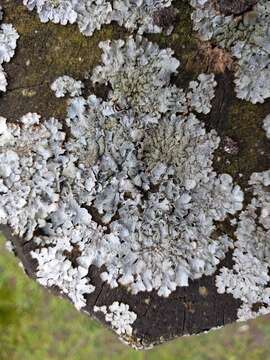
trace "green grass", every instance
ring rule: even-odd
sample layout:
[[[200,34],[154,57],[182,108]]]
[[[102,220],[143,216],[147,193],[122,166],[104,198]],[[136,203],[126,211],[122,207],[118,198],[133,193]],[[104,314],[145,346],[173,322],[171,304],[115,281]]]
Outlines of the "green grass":
[[[18,265],[15,258],[5,250],[3,238],[0,242],[0,360],[58,360],[62,359],[69,360],[155,360],[270,360],[269,344],[270,340],[270,317],[261,318],[246,324],[235,324],[222,329],[198,336],[187,337],[168,343],[146,352],[137,352],[120,343],[113,334],[85,316],[77,312],[67,301],[55,298],[26,277]]]

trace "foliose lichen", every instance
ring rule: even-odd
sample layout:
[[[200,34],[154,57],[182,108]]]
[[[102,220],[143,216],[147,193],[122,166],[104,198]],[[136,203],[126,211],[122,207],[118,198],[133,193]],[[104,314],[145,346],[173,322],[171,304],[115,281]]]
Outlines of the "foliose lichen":
[[[129,0],[117,0],[113,1],[103,0],[23,0],[24,5],[31,11],[35,8],[42,22],[50,21],[64,25],[68,23],[77,23],[80,30],[85,36],[91,36],[95,30],[101,29],[102,25],[111,23],[112,20],[118,22],[120,26],[124,26],[131,31],[136,30],[140,33],[146,32],[157,33],[162,31],[162,27],[156,20],[155,16],[160,10],[169,8],[171,5],[171,0],[143,0],[139,1]],[[170,33],[172,26],[165,30]]]
[[[182,89],[170,84],[171,76],[177,73],[180,63],[177,59],[173,57],[173,51],[170,49],[164,49],[160,50],[157,45],[139,36],[134,37],[129,37],[126,42],[122,40],[114,41],[108,41],[100,43],[100,47],[103,51],[102,58],[103,64],[96,67],[93,72],[91,79],[94,83],[110,85],[111,89],[108,96],[109,100],[113,102],[117,111],[126,111],[131,110],[137,117],[141,117],[148,122],[157,122],[158,118],[163,114],[172,114],[181,113],[186,114],[194,110],[199,113],[207,114],[210,110],[216,84],[213,74],[200,74],[197,81],[190,81],[189,88],[185,94]]]
[[[264,120],[263,127],[266,132],[266,136],[270,139],[270,115],[268,115]]]
[[[24,5],[26,5],[28,9],[32,11],[32,10],[36,8],[39,15],[40,20],[43,22],[51,21],[55,23],[59,23],[65,25],[70,22],[71,24],[75,22],[77,18],[77,14],[73,8],[72,1],[68,0],[23,0]]]
[[[118,22],[119,25],[124,27],[131,31],[137,30],[138,34],[147,33],[157,33],[164,32],[170,34],[173,29],[173,25],[172,23],[168,26],[164,27],[158,19],[160,12],[162,16],[166,16],[166,10],[171,8],[172,0],[142,0],[138,1],[132,0],[115,0],[113,3],[113,14],[112,19]],[[176,13],[176,9],[172,9],[172,13]]]
[[[225,49],[230,52],[237,62],[238,65],[235,74],[235,88],[237,97],[256,103],[263,103],[266,99],[270,97],[270,64],[269,41],[270,11],[270,1],[266,0],[253,1],[250,8],[246,11],[237,15],[223,13],[215,0],[190,0],[191,5],[195,8],[192,17],[194,28],[199,34],[202,40],[211,40],[218,46]]]
[[[203,123],[197,119],[196,113],[209,113],[216,83],[213,75],[200,74],[197,81],[191,81],[186,91],[170,84],[170,76],[177,71],[179,64],[170,49],[161,50],[154,44],[138,37],[131,37],[125,41],[113,41],[100,44],[103,50],[102,64],[93,70],[92,80],[110,86],[107,99],[101,99],[92,94],[87,98],[76,96],[69,101],[65,129],[69,128],[67,134],[57,119],[41,120],[37,114],[27,114],[15,124],[7,124],[5,119],[1,118],[0,135],[0,185],[0,222],[9,225],[17,235],[35,243],[37,248],[31,252],[38,264],[37,279],[45,286],[56,286],[73,301],[77,309],[86,305],[85,295],[95,291],[88,274],[91,265],[105,268],[100,278],[112,287],[125,286],[133,293],[156,290],[160,296],[167,296],[179,286],[188,286],[188,280],[215,273],[218,264],[232,245],[232,240],[225,234],[215,232],[217,224],[225,220],[229,214],[233,215],[242,208],[243,194],[239,186],[234,184],[232,178],[226,174],[217,175],[212,166],[214,152],[220,143],[216,131],[207,132]],[[164,94],[171,94],[168,102],[164,101]]]
[[[2,64],[5,62],[9,62],[13,56],[14,56],[17,42],[19,35],[11,24],[1,24],[0,29],[0,92],[5,92],[8,84],[6,75],[3,68]],[[3,17],[3,13],[1,5],[0,6],[0,21],[1,23]]]
[[[241,300],[242,304],[238,311],[238,316],[239,320],[246,320],[262,314],[270,313],[270,278],[269,274],[270,254],[270,176],[270,170],[258,173],[253,173],[250,178],[249,185],[251,186],[253,197],[245,210],[241,212],[235,233],[236,239],[234,246],[233,259],[234,263],[231,269],[223,267],[220,272],[216,277],[216,284],[218,292],[222,294],[227,293],[232,294],[234,298]],[[268,116],[265,123],[268,124]],[[268,125],[264,126],[268,130]]]
[[[131,336],[133,331],[132,324],[137,320],[137,314],[129,309],[129,304],[120,303],[116,301],[109,306],[94,306],[94,312],[102,312],[105,316],[105,321],[109,323],[118,335],[126,335]]]
[[[119,111],[131,109],[138,116],[139,113],[142,117],[148,114],[157,114],[157,116],[168,111],[173,93],[179,90],[170,86],[170,79],[171,75],[175,74],[180,64],[178,60],[172,56],[173,54],[172,49],[166,49],[160,50],[156,44],[148,41],[140,36],[134,38],[130,36],[126,42],[122,40],[101,42],[99,46],[103,51],[102,58],[103,64],[96,67],[93,72],[91,79],[93,83],[110,84],[112,89],[109,94],[109,99],[114,101],[116,107]]]
[[[79,96],[82,94],[82,89],[84,86],[82,82],[74,80],[72,77],[65,75],[56,79],[51,85],[51,89],[55,92],[55,96],[58,97],[63,97],[68,94],[72,97]]]

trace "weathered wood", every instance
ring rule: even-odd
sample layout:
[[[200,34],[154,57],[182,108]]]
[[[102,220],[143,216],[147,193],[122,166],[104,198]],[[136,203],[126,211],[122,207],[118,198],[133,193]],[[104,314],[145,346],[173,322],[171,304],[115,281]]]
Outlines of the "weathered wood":
[[[114,24],[105,27],[90,38],[82,36],[75,26],[62,26],[51,24],[42,24],[34,13],[30,13],[17,0],[3,0],[2,4],[5,10],[5,21],[14,24],[20,35],[16,57],[5,67],[9,80],[9,87],[7,93],[0,96],[0,115],[14,121],[27,112],[37,112],[46,117],[54,116],[62,120],[65,116],[66,100],[55,99],[49,87],[53,80],[60,75],[69,74],[80,79],[97,65],[100,59],[99,42],[106,39],[126,37],[128,33]],[[112,289],[100,280],[101,269],[91,266],[88,273],[96,288],[95,292],[87,296],[87,305],[84,311],[104,322],[102,314],[93,312],[93,306],[110,305],[112,301],[127,302],[136,313],[138,317],[134,325],[133,335],[129,342],[137,347],[145,348],[185,334],[195,334],[233,322],[238,318],[236,314],[240,303],[230,295],[219,295],[215,286],[215,276],[203,276],[200,280],[191,281],[188,287],[178,288],[167,298],[159,297],[155,291],[132,295],[122,286]],[[270,111],[270,101],[266,101],[263,105],[255,105],[236,99],[234,93],[232,71],[225,66],[222,73],[217,74],[218,85],[210,116],[200,116],[205,123],[208,130],[215,129],[223,140],[223,144],[217,152],[215,162],[215,171],[229,173],[243,188],[247,188],[250,175],[255,171],[264,171],[270,168],[269,144],[261,127],[261,121]],[[193,32],[190,17],[190,9],[187,1],[178,0],[175,5],[179,10],[175,32],[170,36],[149,34],[148,38],[157,42],[160,47],[170,47],[175,51],[175,55],[181,62],[181,69],[174,80],[177,85],[184,86],[202,72],[208,72],[209,60]],[[3,232],[13,242],[15,253],[22,262],[29,277],[35,278],[36,264],[29,253],[36,247],[32,241],[25,242],[11,235],[9,228],[2,227]],[[219,1],[223,13],[239,14],[248,9],[256,1],[238,2]],[[219,265],[218,269],[225,265],[231,268],[233,255],[229,253]],[[227,140],[238,149],[229,153],[224,151]],[[86,89],[87,94],[94,91],[102,96],[104,89],[96,87]],[[229,223],[221,224],[223,230],[233,236],[233,231]],[[59,293],[58,289],[53,289],[55,293]]]

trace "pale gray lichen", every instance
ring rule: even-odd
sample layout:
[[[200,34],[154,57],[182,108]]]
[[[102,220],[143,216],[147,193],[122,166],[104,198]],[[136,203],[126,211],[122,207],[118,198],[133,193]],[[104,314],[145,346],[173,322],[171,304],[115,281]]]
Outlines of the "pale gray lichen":
[[[102,25],[111,23],[112,19],[112,5],[110,1],[106,0],[82,0],[84,1],[78,0],[73,1],[74,7],[75,12],[76,10],[77,16],[77,20],[78,26],[81,32],[86,36],[91,36],[95,30],[101,30]]]
[[[152,43],[137,35],[136,39],[130,36],[126,42],[122,40],[101,42],[99,46],[103,51],[102,58],[103,64],[96,67],[93,72],[91,79],[94,83],[110,84],[112,89],[109,94],[109,98],[114,101],[119,110],[132,109],[136,115],[140,114],[142,115],[155,112],[159,114],[167,111],[169,101],[170,101],[172,90],[168,87],[171,75],[175,73],[180,64],[178,60],[172,57],[173,53],[171,49],[166,49],[160,50],[156,44]]]
[[[17,42],[19,35],[11,24],[1,24],[0,29],[0,92],[5,92],[7,87],[7,80],[6,75],[2,66],[3,62],[9,62],[13,56],[14,56]],[[2,20],[3,14],[1,4],[0,7],[0,21]]]
[[[190,82],[189,86],[189,90],[186,96],[188,103],[189,110],[193,110],[199,113],[208,114],[211,109],[211,101],[215,95],[215,90],[216,82],[213,74],[200,74],[197,80]]]
[[[187,91],[170,85],[170,75],[178,70],[179,62],[172,57],[171,49],[160,50],[156,45],[139,38],[129,38],[126,42],[118,41],[102,44],[105,49],[102,65],[94,69],[92,80],[111,84],[111,91],[105,101],[91,94],[87,99],[77,96],[70,100],[65,124],[69,129],[67,137],[57,119],[41,120],[36,114],[28,114],[15,124],[7,124],[4,118],[0,121],[1,168],[0,222],[11,226],[15,234],[28,240],[33,240],[37,247],[31,254],[38,261],[37,279],[46,286],[56,286],[80,308],[86,304],[85,294],[95,291],[87,274],[90,266],[105,267],[100,277],[112,287],[124,285],[133,293],[156,290],[160,296],[167,296],[179,286],[188,286],[188,280],[215,273],[218,264],[232,245],[232,240],[224,234],[216,232],[216,224],[242,209],[243,193],[228,174],[216,175],[212,165],[214,153],[220,142],[215,131],[207,132],[203,124],[196,117],[195,112],[209,113],[216,83],[212,75],[201,74],[196,82],[191,82]],[[116,79],[121,77],[121,72],[134,79],[129,83],[140,82],[134,95],[128,93],[128,87],[118,87]],[[172,95],[170,106],[164,106],[164,92]]]
[[[64,25],[68,23],[77,23],[81,32],[87,36],[91,36],[96,29],[100,29],[102,25],[110,23],[112,16],[112,6],[108,0],[23,0],[24,6],[25,4],[30,11],[36,9],[42,23],[50,21]]]
[[[132,324],[137,320],[137,314],[130,310],[128,304],[121,303],[117,302],[113,302],[110,306],[94,306],[94,312],[102,312],[105,316],[105,321],[111,324],[112,328],[115,330],[118,335],[126,335],[131,336],[133,331]]]
[[[225,15],[222,14],[215,1],[211,0],[190,0],[191,4],[195,9],[192,15],[194,26],[203,40],[213,40],[215,44],[231,52],[232,56],[237,60],[238,66],[235,75],[236,94],[239,98],[251,101],[253,103],[263,103],[266,98],[270,97],[270,55],[269,48],[270,6],[270,1],[266,0],[260,0],[253,7],[251,11],[245,12],[241,16]]]
[[[50,21],[64,25],[68,23],[77,23],[80,30],[85,36],[91,36],[95,30],[100,30],[102,25],[111,23],[111,21],[117,21],[120,26],[124,26],[129,30],[134,30],[138,29],[138,33],[149,32],[157,33],[162,31],[162,26],[155,21],[156,15],[158,12],[171,6],[171,0],[142,0],[138,1],[130,0],[117,0],[113,1],[105,0],[23,0],[24,5],[31,11],[36,9],[41,21],[44,22]],[[173,29],[172,24],[166,31],[170,33]]]
[[[61,126],[55,119],[51,119],[38,127],[34,124],[23,124],[21,127],[17,125],[5,125],[5,119],[1,118],[0,140],[1,150],[0,157],[1,195],[0,199],[1,209],[1,220],[10,224],[16,231],[19,236],[23,236],[27,239],[31,239],[35,228],[45,222],[49,213],[55,210],[59,196],[57,190],[59,179],[58,162],[54,160],[63,152],[60,145],[64,138],[64,133],[60,131]]]
[[[46,22],[51,21],[55,23],[59,23],[65,25],[70,22],[71,24],[75,22],[77,18],[77,14],[73,7],[73,0],[23,0],[23,4],[27,6],[27,8],[31,11],[36,8],[38,14],[41,22]]]
[[[143,116],[147,115],[146,120],[150,122],[156,122],[161,115],[169,111],[173,113],[187,113],[193,110],[207,114],[210,110],[210,103],[214,95],[214,89],[216,85],[213,75],[200,74],[197,81],[190,82],[189,89],[186,94],[175,86],[170,85],[170,79],[172,75],[176,73],[180,64],[178,60],[173,57],[173,53],[171,49],[164,49],[160,50],[157,45],[148,41],[140,36],[134,38],[130,36],[126,42],[122,40],[101,42],[100,46],[103,51],[102,58],[103,64],[96,67],[91,78],[94,83],[109,84],[111,88],[109,95],[109,99],[114,102],[115,106],[119,111],[131,109],[136,116]]]
[[[260,173],[253,173],[249,183],[252,187],[253,191],[253,197],[250,203],[240,216],[240,220],[235,233],[237,239],[233,256],[234,264],[232,269],[222,268],[219,275],[216,278],[216,284],[219,293],[230,293],[237,299],[242,300],[242,305],[238,311],[238,318],[241,320],[246,320],[253,317],[270,312],[270,278],[269,274],[270,254],[270,194],[269,190],[270,182],[270,170]]]
[[[193,114],[185,115],[193,108],[207,112],[210,108],[201,109],[200,102],[208,104],[213,95],[214,81],[212,77],[201,75],[200,80],[203,86],[192,83],[186,96],[182,90],[183,101],[186,105],[181,108],[182,116],[173,115],[168,108],[166,118],[158,120],[166,110],[159,110],[159,102],[155,98],[156,106],[147,106],[147,113],[139,112],[137,104],[147,103],[149,94],[144,92],[144,88],[137,90],[136,97],[139,101],[133,104],[134,98],[130,96],[130,106],[115,106],[115,100],[126,95],[126,90],[114,90],[114,74],[121,77],[120,67],[125,72],[129,63],[124,61],[127,47],[131,60],[130,73],[135,69],[137,74],[143,73],[143,68],[147,61],[135,61],[137,54],[145,56],[144,48],[152,48],[152,43],[142,48],[140,38],[136,42],[130,38],[125,45],[124,42],[106,43],[106,50],[103,58],[104,66],[94,69],[93,81],[110,82],[111,90],[108,103],[91,96],[86,100],[82,98],[75,99],[71,102],[69,112],[71,133],[75,138],[67,143],[68,148],[77,154],[80,167],[98,160],[100,171],[97,178],[97,183],[100,188],[94,203],[103,223],[110,223],[111,237],[103,238],[102,250],[107,253],[105,263],[107,271],[102,274],[102,279],[108,281],[111,286],[118,286],[119,282],[129,286],[133,292],[157,289],[160,295],[168,296],[177,286],[186,286],[188,279],[200,277],[203,273],[210,274],[231,244],[231,240],[224,236],[217,240],[211,239],[211,234],[214,229],[213,220],[223,220],[228,212],[234,213],[241,208],[242,194],[238,187],[234,188],[230,176],[224,175],[218,178],[212,169],[212,156],[219,143],[216,133],[212,132],[208,135],[202,125]],[[171,67],[167,51],[163,51],[167,64],[161,63],[156,66],[159,81],[161,85],[169,76]],[[200,96],[194,96],[194,101],[191,93],[201,87],[209,90],[200,92]],[[160,186],[158,192],[151,193],[151,186]],[[151,75],[146,78],[146,85],[154,80]],[[148,199],[143,199],[145,190],[149,192]],[[160,85],[156,93],[163,91]],[[155,121],[149,121],[155,113]],[[196,259],[192,258],[195,251]],[[115,217],[120,219],[112,221]],[[114,54],[114,60],[110,60]],[[144,191],[138,191],[138,187]]]
[[[8,84],[7,82],[6,73],[5,73],[3,68],[1,64],[0,66],[0,90],[1,92],[5,92]]]
[[[208,135],[200,122],[193,113],[187,116],[183,116],[167,118],[160,121],[159,125],[147,130],[139,152],[139,159],[145,163],[147,171],[151,177],[151,180],[154,184],[169,175],[174,175],[178,178],[179,184],[189,190],[194,188],[199,181],[207,182],[211,171],[213,151],[219,147],[219,139],[215,131],[208,132]]]
[[[266,136],[270,139],[270,115],[268,115],[264,120],[263,127],[266,132]]]
[[[5,249],[9,252],[13,254],[15,254],[15,248],[11,241],[7,240],[6,239],[5,245]]]
[[[0,223],[8,223],[16,232],[20,236],[28,240],[32,239],[37,228],[45,228],[50,214],[56,212],[59,206],[59,190],[61,182],[61,174],[64,134],[61,130],[61,124],[53,118],[40,124],[40,117],[35,114],[26,114],[21,120],[19,125],[7,125],[4,118],[0,118],[0,144],[1,148],[0,159],[0,193]],[[62,237],[59,241],[32,253],[33,257],[38,260],[37,280],[45,286],[57,286],[72,299],[76,307],[80,308],[86,304],[82,294],[93,291],[93,286],[87,284],[90,280],[86,278],[87,272],[83,267],[72,267],[70,262],[65,258],[64,252],[72,249],[70,239],[66,240]]]
[[[74,79],[69,76],[65,75],[56,79],[51,85],[51,89],[55,92],[55,96],[58,97],[63,97],[68,94],[72,97],[79,96],[82,94],[82,89],[84,86],[82,82]]]
[[[74,304],[77,309],[80,309],[86,305],[86,301],[83,295],[93,292],[95,288],[94,286],[90,284],[90,280],[87,276],[88,274],[88,270],[81,266],[74,267],[71,261],[66,258],[66,254],[73,249],[70,239],[61,238],[53,246],[43,247],[39,250],[32,252],[32,257],[38,261],[37,279],[40,284],[46,287],[58,287],[62,293],[68,296]]]
[[[120,26],[125,26],[129,30],[133,31],[137,29],[139,34],[146,33],[159,33],[162,31],[162,27],[155,18],[157,17],[159,12],[170,7],[172,3],[172,0],[138,0],[140,1],[132,0],[114,0],[113,5],[113,12],[112,19],[118,22]],[[169,28],[165,29],[168,34],[174,29],[171,23]],[[166,16],[166,12],[165,14],[161,14],[161,16]]]
[[[232,269],[223,267],[220,272],[216,277],[216,285],[219,293],[230,293],[237,299],[241,300],[242,304],[238,311],[238,316],[239,320],[246,320],[262,314],[270,313],[270,278],[269,274],[270,254],[270,194],[269,190],[270,184],[270,170],[259,173],[253,173],[249,182],[253,192],[253,197],[250,203],[245,210],[240,215],[240,220],[238,224],[234,221],[233,225],[238,225],[235,232],[236,240],[234,247],[233,257],[234,263]],[[269,121],[269,117],[267,116],[264,121],[264,127],[268,137]]]

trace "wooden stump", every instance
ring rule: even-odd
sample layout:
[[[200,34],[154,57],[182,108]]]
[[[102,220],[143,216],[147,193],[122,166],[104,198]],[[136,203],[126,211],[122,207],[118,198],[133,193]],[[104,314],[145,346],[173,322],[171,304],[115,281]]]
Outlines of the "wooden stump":
[[[193,30],[190,16],[192,11],[187,1],[177,0],[173,5],[179,10],[175,21],[175,28],[171,35],[158,34],[144,35],[150,40],[158,44],[160,48],[171,48],[181,64],[180,70],[172,80],[178,87],[187,88],[189,82],[197,78],[200,73],[214,72],[217,83],[211,111],[208,115],[197,115],[208,131],[214,129],[222,141],[214,157],[214,169],[218,174],[225,173],[231,175],[236,184],[240,185],[245,194],[244,209],[250,201],[250,190],[249,180],[252,173],[265,171],[270,169],[269,141],[262,127],[262,121],[270,112],[270,103],[268,99],[262,104],[252,104],[235,97],[233,80],[234,60],[220,49],[200,40]],[[113,23],[104,26],[91,37],[82,36],[75,25],[62,26],[50,23],[41,23],[35,12],[30,12],[17,0],[3,0],[4,22],[13,24],[20,36],[15,57],[4,67],[9,81],[7,92],[0,95],[0,116],[6,117],[11,124],[28,112],[37,112],[44,118],[55,117],[64,124],[67,106],[67,98],[57,99],[49,87],[57,77],[67,74],[81,80],[100,63],[101,51],[97,44],[108,39],[126,39],[129,34],[125,29]],[[138,349],[144,349],[179,336],[196,334],[237,321],[237,312],[242,302],[229,293],[219,294],[215,283],[216,277],[222,267],[232,268],[234,263],[232,248],[217,266],[217,270],[212,275],[189,281],[189,286],[178,287],[167,297],[159,296],[157,290],[147,291],[132,294],[127,286],[120,285],[114,289],[99,276],[107,268],[90,265],[88,273],[91,283],[95,288],[94,292],[85,295],[86,306],[81,309],[105,325],[111,327],[101,311],[94,311],[94,307],[109,306],[114,302],[127,304],[137,317],[132,326],[132,335],[121,335],[123,340]],[[30,254],[38,247],[33,240],[26,240],[17,236],[8,225],[1,225],[1,229],[14,248],[14,253],[23,264],[26,274],[35,280],[38,263]],[[101,97],[107,96],[105,89],[86,80],[84,92],[85,96],[93,93]],[[217,225],[217,230],[235,239],[234,228],[229,219]],[[59,288],[52,286],[51,290],[57,295],[62,295]],[[221,2],[227,12],[226,2]]]

